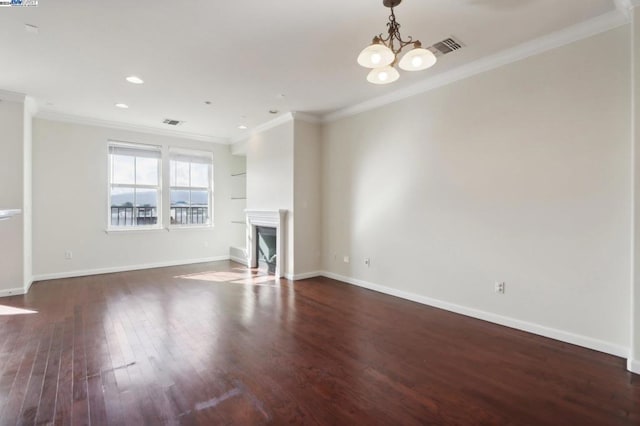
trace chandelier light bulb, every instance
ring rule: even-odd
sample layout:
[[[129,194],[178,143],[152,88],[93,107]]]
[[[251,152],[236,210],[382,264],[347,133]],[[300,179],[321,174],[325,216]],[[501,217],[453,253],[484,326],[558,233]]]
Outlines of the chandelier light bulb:
[[[390,66],[383,67],[374,69],[368,74],[367,79],[370,83],[381,85],[388,84],[395,82],[399,77],[399,73],[394,67]]]
[[[437,61],[436,56],[429,50],[419,47],[421,46],[416,42],[416,47],[405,54],[402,58],[399,64],[400,68],[406,71],[417,71],[424,70],[433,66]]]
[[[377,40],[374,39],[374,43],[362,50],[357,60],[360,65],[366,68],[374,68],[383,67],[392,63],[395,59],[395,55],[392,50]]]

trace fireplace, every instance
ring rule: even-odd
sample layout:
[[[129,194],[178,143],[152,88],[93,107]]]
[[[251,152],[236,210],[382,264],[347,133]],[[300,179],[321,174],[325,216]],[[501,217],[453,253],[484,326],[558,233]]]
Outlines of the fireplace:
[[[268,267],[270,272],[274,273],[277,278],[284,277],[286,255],[285,250],[285,219],[287,210],[245,210],[247,218],[248,231],[247,252],[249,256],[248,262],[248,266],[254,268],[258,268],[261,253],[265,255]]]
[[[275,270],[277,263],[277,233],[276,228],[272,227],[256,226],[256,235],[257,239],[256,244],[256,255],[259,269],[266,269],[271,274],[275,274]]]

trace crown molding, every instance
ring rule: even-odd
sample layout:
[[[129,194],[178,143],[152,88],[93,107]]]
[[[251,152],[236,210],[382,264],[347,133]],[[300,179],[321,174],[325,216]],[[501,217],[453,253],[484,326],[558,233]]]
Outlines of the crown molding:
[[[137,132],[162,136],[166,136],[205,142],[221,144],[228,144],[231,142],[226,138],[221,138],[198,134],[165,129],[160,129],[152,127],[126,123],[117,122],[88,117],[79,116],[61,113],[49,110],[41,110],[34,116],[37,118],[61,122],[110,128],[114,129]]]
[[[231,145],[233,145],[248,141],[253,136],[257,134],[289,122],[294,120],[295,112],[288,112],[271,120],[258,125],[251,129],[249,134],[238,137],[231,140]]]
[[[292,112],[294,119],[312,124],[317,124],[322,122],[322,118],[313,114],[306,113],[302,112]]]
[[[6,101],[23,103],[25,101],[26,95],[20,93],[8,91],[0,90],[0,101]]]
[[[248,139],[246,139],[239,141],[235,142],[230,145],[230,150],[232,155],[242,156],[246,156],[247,155],[248,147]]]
[[[246,152],[246,149],[241,147],[241,144],[248,141],[252,136],[283,124],[296,120],[314,124],[319,124],[323,122],[322,118],[312,114],[294,111],[283,114],[276,118],[256,126],[251,131],[249,135],[244,135],[240,137],[232,139],[230,145],[238,145],[238,153]]]
[[[257,134],[289,122],[294,120],[294,112],[288,112],[276,118],[256,126],[251,130],[251,135]]]
[[[625,16],[630,17],[632,9],[640,5],[640,0],[614,0],[615,5],[617,10],[618,10],[624,14]]]
[[[624,25],[629,22],[628,17],[618,11],[618,9],[595,18],[533,40],[459,67],[427,79],[417,84],[396,91],[337,111],[326,115],[322,118],[322,122],[331,122],[377,108],[423,93],[448,85],[453,83],[527,58],[590,37]],[[631,1],[640,3],[640,0],[620,0],[624,1]]]

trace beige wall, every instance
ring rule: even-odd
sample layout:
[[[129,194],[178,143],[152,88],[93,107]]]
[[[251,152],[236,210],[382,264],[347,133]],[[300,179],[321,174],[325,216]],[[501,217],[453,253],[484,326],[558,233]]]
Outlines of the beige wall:
[[[295,275],[307,274],[321,270],[321,164],[320,125],[299,120],[295,120],[294,125],[294,201],[295,221],[294,240],[295,262]]]
[[[294,136],[293,120],[251,136],[247,144],[247,208],[257,210],[287,210],[286,238],[287,238],[284,273],[291,276],[294,272],[294,253],[292,249],[294,245],[294,236],[293,165],[294,154],[293,141]]]
[[[24,155],[24,106],[22,102],[0,101],[0,209],[23,209]],[[24,245],[23,241],[24,225],[23,215],[18,215],[7,221],[0,221],[0,297],[23,292],[24,284]]]
[[[633,42],[631,51],[632,67],[633,106],[632,111],[633,129],[634,165],[635,172],[634,181],[634,199],[635,203],[634,216],[634,275],[632,283],[632,327],[631,331],[632,347],[630,359],[630,368],[640,375],[640,77],[638,73],[640,69],[640,8],[636,7],[632,13],[632,32]]]
[[[34,119],[33,178],[34,274],[38,276],[67,275],[85,271],[95,271],[169,263],[177,263],[215,258],[228,257],[233,234],[230,193],[231,155],[228,146],[107,128]],[[214,161],[214,228],[161,230],[106,233],[108,192],[108,140],[115,140],[213,151]],[[168,187],[168,165],[164,162],[163,185]],[[73,259],[65,260],[64,254],[67,249],[73,251]],[[167,212],[170,200],[164,195],[162,202]],[[165,226],[170,220],[164,216]]]
[[[396,103],[328,124],[323,139],[323,264],[326,271],[403,292],[513,320],[554,330],[612,352],[626,354],[629,343],[631,181],[629,118],[629,28],[622,27]],[[506,281],[505,295],[494,294],[494,281]],[[371,257],[371,267],[364,265],[364,257]],[[352,257],[349,264],[342,262],[345,255]]]
[[[287,221],[286,232],[287,243],[286,264],[284,269],[286,277],[297,277],[319,271],[321,267],[321,228],[320,125],[296,119],[293,115],[290,120],[251,136],[246,143],[247,167],[247,208],[258,210],[287,210]]]
[[[23,232],[23,278],[25,291],[27,292],[32,282],[33,274],[33,224],[32,226],[33,218],[32,204],[33,198],[32,192],[33,184],[33,171],[32,162],[33,156],[32,152],[33,148],[33,117],[37,109],[36,103],[31,97],[26,97],[24,103],[23,126],[23,202],[22,206]]]

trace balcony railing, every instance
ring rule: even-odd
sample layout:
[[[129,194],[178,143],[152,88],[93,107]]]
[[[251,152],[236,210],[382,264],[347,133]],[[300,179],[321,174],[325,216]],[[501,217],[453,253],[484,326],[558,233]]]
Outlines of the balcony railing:
[[[121,227],[128,226],[133,226],[156,225],[158,220],[156,207],[111,206],[111,226]],[[175,225],[200,224],[209,224],[209,208],[206,206],[195,206],[191,207],[185,206],[172,206],[170,209],[170,224]]]
[[[171,216],[171,224],[183,225],[188,224],[209,224],[209,216],[208,212],[209,208],[206,206],[194,206],[190,207],[180,206],[171,206],[170,212]]]
[[[156,207],[144,207],[122,206],[111,206],[111,226],[124,226],[147,225],[153,225],[157,224],[157,212]]]

